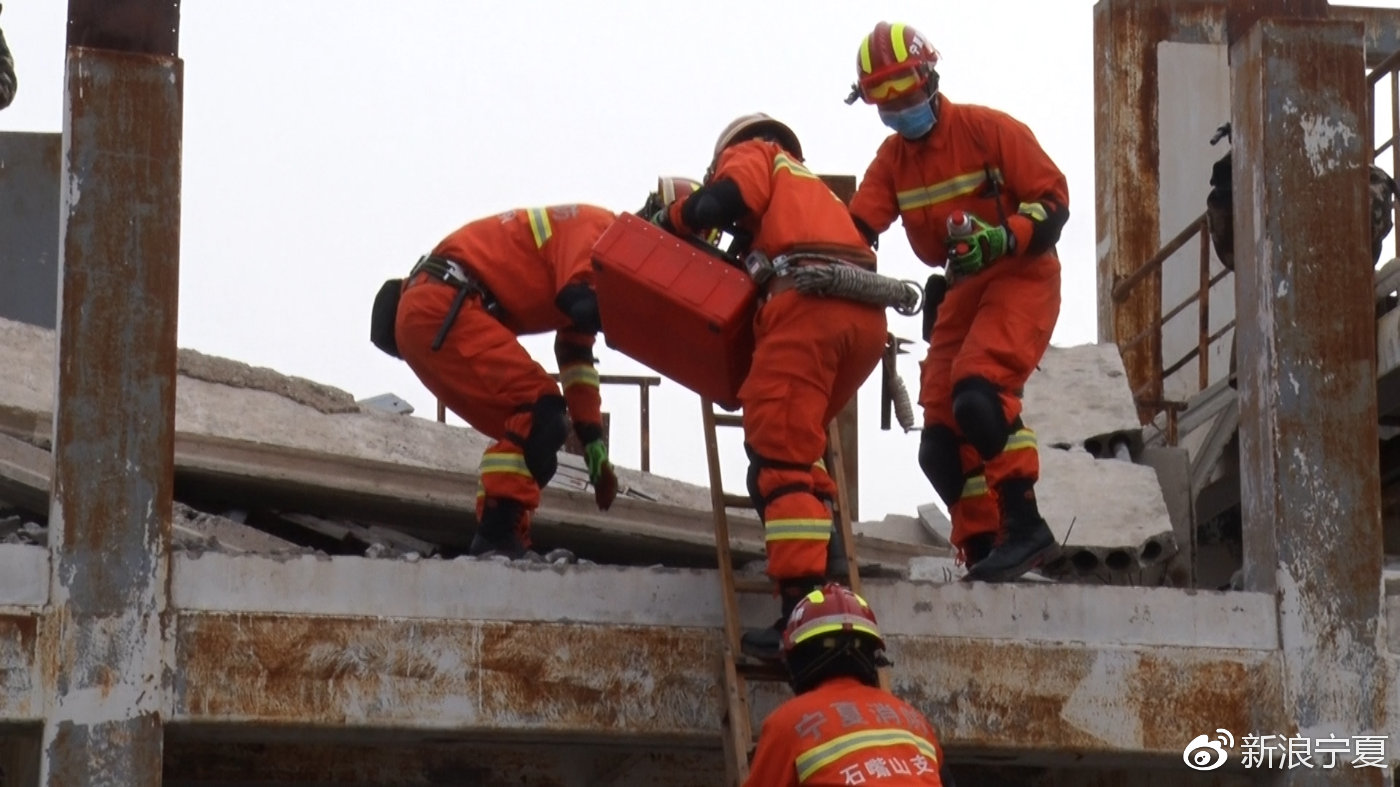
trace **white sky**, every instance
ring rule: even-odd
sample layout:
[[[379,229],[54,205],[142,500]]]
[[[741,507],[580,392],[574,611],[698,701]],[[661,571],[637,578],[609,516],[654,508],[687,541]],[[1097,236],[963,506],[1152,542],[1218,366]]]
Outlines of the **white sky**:
[[[183,0],[179,50],[185,66],[184,159],[179,345],[339,386],[359,398],[394,391],[431,419],[436,403],[405,365],[379,353],[368,341],[368,309],[382,280],[398,276],[450,231],[470,220],[510,208],[579,201],[623,211],[638,209],[660,174],[701,176],[720,128],[737,115],[762,110],[788,123],[799,135],[812,170],[860,176],[886,133],[872,107],[844,105],[860,40],[881,19],[915,25],[941,52],[942,89],[954,101],[992,105],[1026,122],[1069,179],[1071,216],[1058,249],[1064,266],[1062,314],[1053,341],[1060,346],[1096,341],[1093,150],[1092,0],[978,0],[974,2],[615,2],[408,0]],[[62,126],[63,46],[67,4],[58,0],[7,0],[0,23],[16,59],[20,91],[0,117],[0,131],[60,131]],[[878,373],[861,392],[861,517],[908,512],[936,497],[916,465],[918,435],[878,431]],[[668,380],[652,396],[652,472],[706,484],[698,398]],[[640,456],[635,388],[604,388],[604,409],[612,413],[613,460],[636,468]],[[922,282],[929,270],[914,258],[898,224],[881,238],[882,272]],[[743,492],[744,459],[736,433],[723,454],[729,491]],[[603,374],[651,374],[648,369],[599,343]],[[921,341],[900,362],[906,384],[915,396]],[[525,339],[534,356],[553,369],[550,335]],[[890,313],[892,331],[917,337],[920,321]]]

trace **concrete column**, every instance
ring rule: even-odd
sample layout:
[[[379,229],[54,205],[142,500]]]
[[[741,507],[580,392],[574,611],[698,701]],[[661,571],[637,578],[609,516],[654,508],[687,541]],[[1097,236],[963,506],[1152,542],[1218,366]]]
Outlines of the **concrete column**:
[[[50,612],[45,621],[45,694],[49,696],[42,741],[41,780],[48,786],[103,785],[138,787],[161,784],[163,742],[162,715],[168,706],[164,655],[172,498],[180,200],[181,63],[173,56],[70,46],[67,54],[62,176],[62,222],[53,489],[50,523],[53,568]],[[83,35],[101,41],[103,14],[135,24],[121,13],[143,5],[125,0],[104,8],[84,2],[91,17]],[[175,4],[146,2],[153,16],[168,16]]]
[[[1267,19],[1255,23],[1231,49],[1235,239],[1241,416],[1240,434],[1246,589],[1276,593],[1283,660],[1283,716],[1296,730],[1253,730],[1315,738],[1379,733],[1384,727],[1386,675],[1378,633],[1381,610],[1381,554],[1372,273],[1368,248],[1366,89],[1361,24],[1353,22]],[[1281,773],[1278,784],[1381,785],[1389,776],[1378,769],[1348,767],[1331,770],[1297,768]]]

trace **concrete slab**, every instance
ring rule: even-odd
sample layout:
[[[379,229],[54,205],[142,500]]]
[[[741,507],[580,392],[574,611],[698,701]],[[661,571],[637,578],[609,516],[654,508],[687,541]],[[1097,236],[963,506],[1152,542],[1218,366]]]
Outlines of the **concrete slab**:
[[[921,522],[919,518],[896,514],[888,514],[881,520],[856,522],[851,525],[856,535],[865,535],[894,542],[913,544],[925,544],[931,546],[946,546],[946,542],[932,535]]]
[[[919,522],[928,536],[937,545],[951,548],[951,524],[949,518],[939,504],[933,502],[918,506],[917,510]]]
[[[49,564],[49,550],[45,547],[26,544],[0,544],[0,607],[39,607],[48,604],[50,587]]]
[[[289,616],[251,613],[179,612],[175,618],[174,707],[169,721],[176,725],[240,724],[244,730],[309,724],[339,735],[394,726],[402,735],[526,737],[540,743],[556,740],[655,741],[709,747],[718,739],[722,687],[715,678],[719,631],[691,628],[521,622]],[[1180,757],[1182,744],[1212,725],[1252,729],[1250,721],[1277,722],[1278,656],[1272,651],[1170,646],[1116,647],[897,635],[888,637],[896,664],[893,689],[921,709],[940,729],[945,746],[958,751],[996,751],[1013,763],[1055,759],[1068,750],[1082,757]],[[753,703],[758,717],[787,693],[768,684]]]
[[[460,559],[449,561],[431,559],[410,563],[354,557],[299,557],[286,559],[206,553],[174,555],[171,586],[173,605],[181,610],[248,614],[356,616],[409,619],[506,621],[719,629],[722,625],[718,579],[714,570],[601,566],[559,566]],[[1272,649],[1278,641],[1271,597],[1266,594],[1206,592],[1187,593],[1163,588],[1110,588],[1062,584],[935,583],[869,577],[862,588],[887,634],[1051,642],[1084,642],[1107,646],[1146,645]],[[742,597],[741,610],[748,625],[768,625],[776,607],[774,599]]]
[[[359,407],[348,394],[328,386],[233,361],[181,350],[181,373],[177,381],[177,432],[444,470],[473,473],[490,440],[473,429]],[[0,318],[0,368],[8,371],[0,377],[0,429],[47,448],[52,410],[55,345],[52,331]],[[618,467],[620,485],[643,492],[646,500],[708,512],[710,495],[704,487]]]
[[[1164,575],[1166,563],[1177,551],[1173,523],[1156,472],[1150,467],[1116,459],[1097,459],[1082,450],[1041,449],[1041,479],[1036,488],[1040,509],[1062,546],[1063,560],[1046,569],[1045,574],[1061,580],[1096,582],[1106,584],[1158,584]],[[952,523],[937,505],[931,503],[919,507],[920,520],[935,537],[949,538]]]
[[[1083,451],[1041,451],[1041,480],[1036,489],[1041,511],[1063,547],[1063,561],[1046,568],[1047,575],[1113,584],[1157,584],[1163,576],[1165,564],[1177,551],[1172,522],[1154,469],[1119,460],[1096,459]]]
[[[1084,448],[1086,443],[1104,443],[1106,436],[1125,434],[1133,440],[1140,440],[1141,430],[1124,366],[1116,344],[1087,344],[1068,347],[1050,347],[1026,385],[1024,395],[1024,421],[1034,430],[1043,449],[1052,446]]]

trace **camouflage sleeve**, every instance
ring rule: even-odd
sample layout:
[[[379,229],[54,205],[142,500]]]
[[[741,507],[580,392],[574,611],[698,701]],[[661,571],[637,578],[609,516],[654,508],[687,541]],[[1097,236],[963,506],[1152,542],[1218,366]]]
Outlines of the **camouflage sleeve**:
[[[14,69],[13,59],[4,38],[3,31],[0,31],[0,109],[8,107],[13,100],[17,87],[17,81]]]

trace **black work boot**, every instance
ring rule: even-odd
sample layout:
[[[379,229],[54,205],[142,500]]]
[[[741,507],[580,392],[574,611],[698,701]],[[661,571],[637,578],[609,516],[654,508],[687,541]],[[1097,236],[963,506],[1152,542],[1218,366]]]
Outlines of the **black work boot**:
[[[1009,479],[997,487],[1001,508],[1005,539],[985,557],[969,569],[968,578],[972,580],[994,582],[1011,581],[1053,557],[1057,549],[1054,535],[1038,511],[1032,481],[1028,479]]]
[[[962,545],[961,552],[965,565],[969,570],[988,556],[995,546],[997,534],[989,532],[982,532],[969,537]]]
[[[522,518],[528,515],[520,501],[502,498],[489,498],[484,504],[481,520],[469,548],[469,554],[480,557],[503,555],[513,559],[523,558],[528,550],[522,534]]]
[[[792,612],[800,600],[811,591],[822,587],[825,581],[818,576],[798,579],[779,581],[779,593],[782,606],[782,615],[772,626],[761,629],[749,629],[744,631],[741,637],[741,651],[746,655],[760,660],[776,662],[782,660],[782,636]]]

